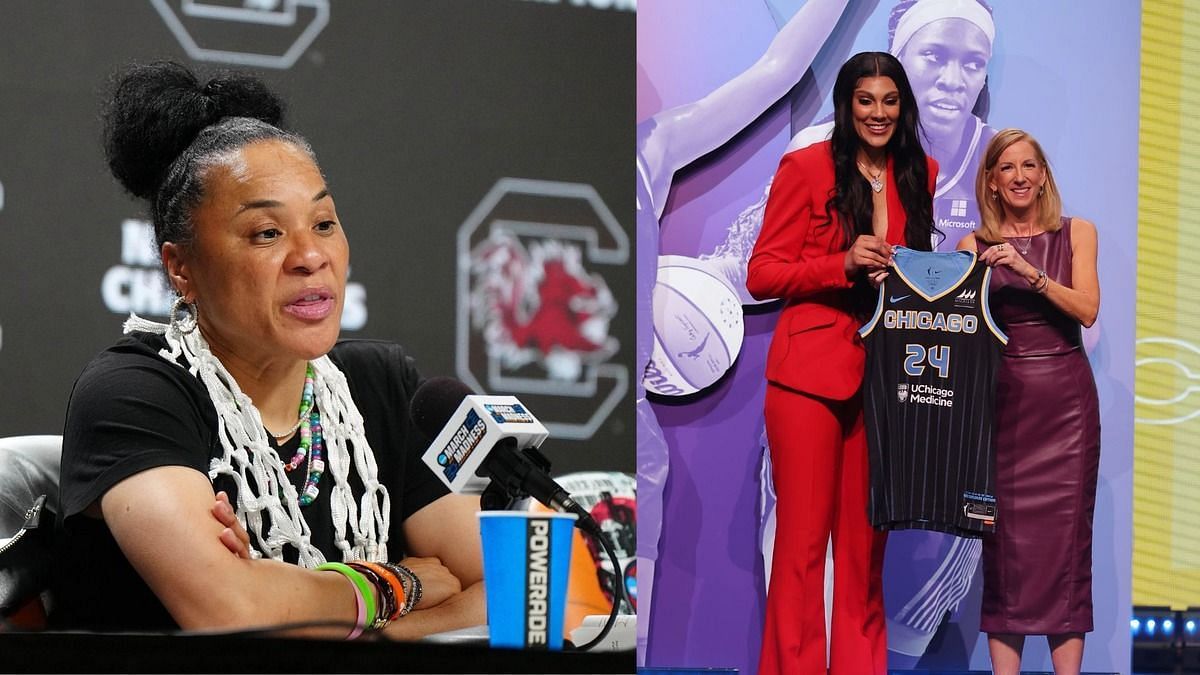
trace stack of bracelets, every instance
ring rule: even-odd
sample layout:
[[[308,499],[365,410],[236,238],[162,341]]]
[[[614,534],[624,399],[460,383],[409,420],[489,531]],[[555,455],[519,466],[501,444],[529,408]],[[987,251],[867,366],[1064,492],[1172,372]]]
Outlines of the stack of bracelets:
[[[381,562],[354,561],[347,563],[328,562],[317,567],[317,571],[336,571],[352,581],[356,591],[357,618],[355,627],[345,639],[352,640],[361,635],[364,630],[380,630],[393,621],[409,613],[420,602],[422,595],[421,582],[415,573],[405,566],[397,563]]]

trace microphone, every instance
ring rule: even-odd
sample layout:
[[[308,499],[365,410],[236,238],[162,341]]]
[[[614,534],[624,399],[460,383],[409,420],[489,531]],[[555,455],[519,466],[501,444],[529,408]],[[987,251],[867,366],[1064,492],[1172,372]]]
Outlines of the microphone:
[[[547,430],[516,397],[478,395],[458,379],[443,376],[429,379],[418,387],[411,404],[411,416],[416,425],[432,442],[421,458],[453,493],[487,495],[490,483],[494,482],[511,500],[529,496],[556,511],[587,515],[587,511],[547,474],[549,463],[537,450],[548,436]]]
[[[421,458],[453,493],[479,494],[485,509],[498,489],[509,501],[529,495],[553,510],[577,515],[575,526],[595,537],[611,559],[615,570],[620,570],[620,561],[607,537],[587,510],[573,499],[568,492],[548,475],[549,462],[537,449],[548,436],[547,430],[515,397],[478,395],[456,378],[442,376],[429,379],[420,385],[413,396],[410,410],[413,421],[426,437],[435,439]],[[599,634],[577,649],[585,652],[603,641],[614,626],[625,592],[623,583],[615,583],[613,587],[616,594],[607,620]]]

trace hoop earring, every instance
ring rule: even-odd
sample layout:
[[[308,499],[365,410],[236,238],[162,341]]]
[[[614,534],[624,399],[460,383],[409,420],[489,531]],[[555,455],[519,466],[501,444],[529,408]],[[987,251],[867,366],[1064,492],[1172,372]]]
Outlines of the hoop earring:
[[[196,330],[198,323],[198,310],[195,302],[187,302],[183,296],[179,296],[173,304],[170,311],[169,319],[170,327],[182,335],[186,335]],[[185,306],[187,308],[187,312],[182,311]]]

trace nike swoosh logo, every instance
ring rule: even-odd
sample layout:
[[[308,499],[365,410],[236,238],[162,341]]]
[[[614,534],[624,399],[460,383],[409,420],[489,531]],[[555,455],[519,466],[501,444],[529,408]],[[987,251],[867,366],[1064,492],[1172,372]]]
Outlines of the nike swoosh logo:
[[[903,300],[911,296],[911,294],[907,294],[899,297],[894,296],[890,296],[889,300],[892,304]]]

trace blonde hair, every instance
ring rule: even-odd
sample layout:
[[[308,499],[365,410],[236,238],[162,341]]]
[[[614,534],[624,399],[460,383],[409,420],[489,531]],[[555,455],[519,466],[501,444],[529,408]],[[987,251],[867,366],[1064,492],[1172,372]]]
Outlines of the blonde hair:
[[[977,239],[986,243],[999,243],[1005,241],[999,230],[1004,217],[1004,203],[988,186],[989,178],[1002,153],[1017,142],[1027,141],[1033,148],[1037,159],[1045,173],[1046,180],[1037,197],[1038,215],[1037,224],[1047,232],[1056,231],[1061,228],[1062,201],[1051,168],[1039,143],[1027,132],[1014,128],[1008,128],[999,132],[991,139],[986,148],[976,176],[976,197],[982,221],[975,233]]]

